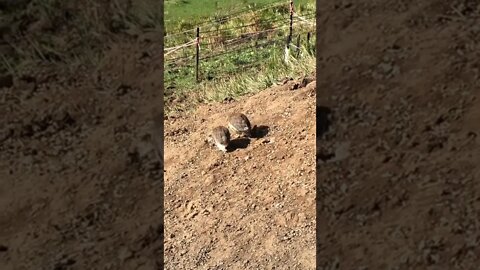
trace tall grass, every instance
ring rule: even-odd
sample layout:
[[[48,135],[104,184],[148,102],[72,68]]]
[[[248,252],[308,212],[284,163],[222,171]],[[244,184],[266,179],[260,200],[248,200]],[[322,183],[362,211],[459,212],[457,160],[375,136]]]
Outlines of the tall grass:
[[[302,47],[300,53],[299,57],[291,57],[289,63],[285,63],[283,57],[283,52],[276,51],[265,61],[263,66],[240,73],[232,74],[231,76],[210,81],[205,81],[195,85],[194,87],[178,89],[174,92],[165,96],[166,114],[182,112],[187,112],[193,110],[198,104],[212,102],[218,102],[229,99],[236,99],[244,95],[253,94],[272,86],[285,77],[299,77],[311,74],[316,71],[316,60],[315,55],[310,48]]]
[[[92,0],[79,1],[73,0],[25,0],[12,4],[1,14],[3,23],[0,24],[9,26],[3,41],[11,49],[11,53],[2,53],[0,64],[0,73],[7,72],[17,74],[27,72],[41,64],[57,65],[73,72],[80,66],[93,66],[99,63],[107,46],[119,40],[135,40],[139,34],[149,31],[157,31],[161,25],[163,18],[163,14],[160,1],[152,0],[116,0],[112,1],[102,0],[98,1]]]

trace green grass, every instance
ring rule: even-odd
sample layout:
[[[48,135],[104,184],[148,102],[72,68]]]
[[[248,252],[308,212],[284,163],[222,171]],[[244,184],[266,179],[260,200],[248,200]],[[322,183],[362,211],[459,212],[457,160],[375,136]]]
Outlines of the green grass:
[[[216,56],[207,60],[202,58],[199,66],[201,82],[195,82],[195,72],[193,59],[180,63],[165,63],[165,97],[167,109],[173,111],[184,108],[191,108],[190,105],[233,97],[261,90],[273,84],[275,80],[283,76],[314,70],[313,54],[305,52],[300,58],[294,59],[295,65],[286,65],[282,62],[284,45],[289,28],[254,39],[240,43],[232,47],[221,45],[221,41],[235,39],[246,33],[250,33],[288,24],[288,1],[284,1],[282,7],[271,8],[253,12],[251,10],[222,23],[218,23],[218,19],[229,14],[253,8],[267,4],[278,2],[272,0],[248,1],[235,1],[231,0],[219,1],[188,1],[184,2],[167,0],[165,4],[167,29],[170,33],[192,29],[200,22],[207,20],[214,22],[201,25],[202,44],[199,57]],[[104,59],[104,54],[112,44],[120,42],[137,42],[137,37],[146,32],[157,32],[162,24],[163,15],[158,0],[139,0],[135,1],[123,0],[88,0],[80,2],[75,0],[30,0],[17,2],[10,7],[0,12],[0,30],[8,29],[4,42],[8,45],[0,44],[0,74],[10,73],[16,76],[26,74],[47,64],[74,75],[79,68],[94,71]],[[165,42],[167,48],[192,40],[195,34],[191,32],[173,37],[167,36]],[[311,0],[295,0],[296,11],[302,13],[312,13],[315,9],[315,2]],[[195,47],[188,47],[166,57],[167,62],[173,57],[191,56],[195,55]],[[306,31],[313,30],[294,25],[294,43],[296,43],[296,35],[301,33],[301,48],[305,48]],[[261,44],[277,39],[277,44],[254,49],[246,49],[256,43]],[[312,48],[315,43],[314,34],[310,42]],[[209,37],[204,33],[213,30]]]
[[[234,11],[245,10],[249,8],[253,8],[256,6],[263,6],[275,3],[279,3],[279,0],[210,0],[206,1],[186,0],[165,0],[165,23],[167,31],[178,29],[179,22],[187,23],[192,25],[209,18],[213,18],[231,13]],[[315,2],[311,0],[293,0],[296,7],[308,4],[315,4]],[[284,1],[280,1],[280,3],[290,3],[286,0]]]
[[[263,67],[250,72],[232,74],[230,77],[218,79],[213,81],[208,81],[198,84],[193,88],[186,88],[179,90],[175,93],[166,97],[166,114],[174,114],[180,112],[188,112],[193,111],[198,104],[213,102],[220,102],[227,99],[235,99],[248,94],[254,94],[274,85],[286,77],[300,78],[300,77],[312,74],[316,69],[316,60],[315,56],[304,48],[301,51],[303,57],[292,58],[289,64],[282,63],[280,59],[281,55],[275,55],[270,58],[270,62]]]
[[[237,51],[231,50],[222,55],[205,60],[201,60],[199,66],[199,77],[202,83],[209,82],[214,82],[219,79],[225,79],[240,72],[245,74],[248,73],[256,73],[261,70],[275,70],[278,66],[283,64],[285,41],[285,37],[275,38],[276,39],[259,41],[259,45],[266,44],[264,47],[254,47],[254,42],[250,42],[240,47]],[[189,89],[196,88],[198,84],[195,79],[195,59],[192,58],[186,65],[180,65],[165,63],[165,84],[167,88],[165,92],[167,96],[173,94]],[[315,39],[311,39],[309,44],[307,44],[306,37],[306,33],[303,33],[300,42],[300,47],[314,49]],[[202,53],[215,55],[215,51],[205,49]],[[296,57],[297,50],[293,47],[290,52]],[[296,39],[293,43],[296,45]],[[191,52],[192,56],[195,53]],[[274,44],[267,44],[270,42]]]
[[[159,1],[151,0],[138,0],[134,1],[122,0],[109,1],[105,0],[87,0],[83,1],[69,0],[31,0],[29,1],[20,1],[7,7],[5,11],[0,13],[0,28],[5,25],[8,30],[6,42],[8,47],[8,53],[1,52],[0,65],[0,74],[6,72],[16,75],[29,72],[37,66],[46,64],[56,66],[60,69],[67,69],[73,72],[81,66],[94,67],[100,62],[106,49],[110,44],[120,41],[134,42],[138,34],[149,31],[159,31],[164,16]]]
[[[196,83],[195,78],[195,46],[191,46],[165,56],[165,98],[167,111],[177,111],[192,108],[194,104],[231,98],[258,91],[272,85],[276,79],[292,74],[304,72],[311,73],[315,68],[314,53],[315,35],[312,33],[310,43],[307,45],[307,32],[314,32],[314,27],[296,23],[294,29],[293,44],[297,46],[297,39],[300,35],[301,56],[296,57],[297,49],[291,49],[294,65],[284,65],[283,58],[285,45],[288,32],[289,16],[288,1],[283,1],[281,6],[265,9],[253,7],[249,12],[242,13],[227,21],[219,23],[217,19],[231,14],[238,14],[238,10],[245,10],[249,3],[248,1],[224,1],[215,8],[215,1],[204,1],[201,6],[195,2],[187,3],[167,1],[166,9],[168,13],[166,19],[172,29],[177,33],[193,29],[198,21],[214,21],[207,24],[201,24],[200,30],[201,44],[199,72],[201,83]],[[172,34],[166,36],[165,47],[171,48],[192,40],[195,36],[194,30],[181,34]],[[315,3],[311,1],[295,1],[295,9],[298,13],[306,15],[310,21],[314,21]],[[234,39],[241,39],[242,35],[271,29],[277,27],[285,27],[261,36],[240,42],[234,46],[226,46],[224,42]],[[256,1],[260,5],[279,1]],[[182,57],[189,57],[182,61],[171,61]],[[205,18],[205,14],[209,14],[210,18]],[[274,43],[264,46],[259,46],[267,43]],[[206,60],[202,58],[212,56]]]

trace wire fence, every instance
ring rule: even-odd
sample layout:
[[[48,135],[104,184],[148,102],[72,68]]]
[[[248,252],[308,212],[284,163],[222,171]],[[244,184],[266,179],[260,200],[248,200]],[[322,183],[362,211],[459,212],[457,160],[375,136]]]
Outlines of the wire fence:
[[[244,10],[213,19],[201,22],[195,28],[169,34],[164,37],[167,39],[186,40],[186,42],[174,45],[164,49],[166,74],[181,74],[188,77],[192,72],[193,67],[196,81],[201,82],[199,67],[201,63],[220,58],[226,55],[252,50],[259,54],[263,48],[284,44],[284,61],[288,63],[291,56],[300,56],[300,39],[304,40],[306,51],[315,53],[314,47],[309,40],[315,37],[315,12],[300,14],[296,12],[293,1],[280,1],[267,5],[257,6],[253,9]],[[247,13],[253,13],[268,9],[283,7],[287,7],[284,14],[280,14],[277,18],[261,19],[249,24],[220,29],[221,25],[224,21],[239,17]],[[237,60],[238,69],[243,70],[248,67],[254,67],[258,64]],[[207,26],[216,28],[200,32],[200,26]],[[175,80],[175,76],[165,77],[167,83]],[[242,33],[238,33],[241,29],[254,30]],[[293,44],[294,34],[293,29],[298,43]],[[188,38],[195,32],[197,36]],[[195,53],[188,50],[195,49]],[[264,25],[271,26],[265,29]]]

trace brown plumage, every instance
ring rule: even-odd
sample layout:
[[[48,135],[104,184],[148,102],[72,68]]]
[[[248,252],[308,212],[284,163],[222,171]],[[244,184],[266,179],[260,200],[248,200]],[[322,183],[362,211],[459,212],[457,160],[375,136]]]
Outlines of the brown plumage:
[[[228,120],[228,127],[232,132],[237,134],[241,136],[245,136],[250,137],[251,135],[251,125],[249,120],[245,114],[241,113],[234,113],[229,115]]]
[[[218,126],[212,129],[212,138],[217,148],[224,152],[227,152],[227,148],[230,142],[230,133],[228,129],[226,127],[222,126]]]

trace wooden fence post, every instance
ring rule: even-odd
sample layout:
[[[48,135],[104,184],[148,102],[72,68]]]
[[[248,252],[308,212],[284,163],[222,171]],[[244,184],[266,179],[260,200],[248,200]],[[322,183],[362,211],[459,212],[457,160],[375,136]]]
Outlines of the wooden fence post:
[[[201,28],[197,27],[196,36],[196,81],[197,83],[200,82],[199,77],[199,45],[200,33],[200,29]]]
[[[293,7],[293,0],[290,0],[290,18],[289,33],[289,37],[288,42],[290,43],[292,38],[293,32],[293,10],[294,12]]]
[[[293,0],[290,0],[290,22],[289,33],[285,50],[285,62],[288,62],[289,55],[290,43],[292,39],[293,31]]]

